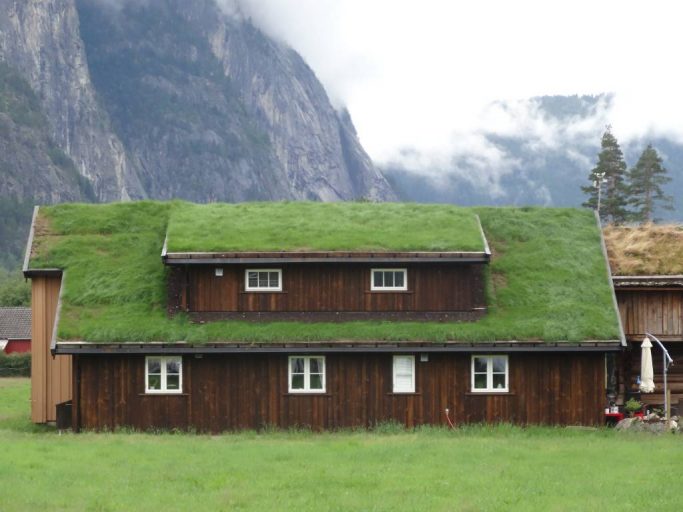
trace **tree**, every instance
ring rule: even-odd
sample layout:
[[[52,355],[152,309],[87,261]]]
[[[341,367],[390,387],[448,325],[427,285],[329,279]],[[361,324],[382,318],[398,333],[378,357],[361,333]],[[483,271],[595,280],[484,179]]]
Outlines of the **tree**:
[[[648,144],[647,148],[642,153],[636,165],[630,169],[628,174],[629,182],[629,198],[628,202],[634,209],[631,215],[634,220],[642,222],[653,221],[655,205],[657,201],[662,209],[673,210],[673,198],[664,194],[662,186],[671,181],[666,169],[662,165],[662,160],[652,145]]]
[[[601,140],[601,149],[596,167],[592,169],[589,175],[591,186],[581,187],[583,192],[590,197],[582,206],[593,208],[598,211],[601,221],[605,222],[622,223],[628,218],[627,203],[627,194],[628,190],[625,181],[627,167],[620,147],[617,140],[611,132],[612,127],[608,126]]]

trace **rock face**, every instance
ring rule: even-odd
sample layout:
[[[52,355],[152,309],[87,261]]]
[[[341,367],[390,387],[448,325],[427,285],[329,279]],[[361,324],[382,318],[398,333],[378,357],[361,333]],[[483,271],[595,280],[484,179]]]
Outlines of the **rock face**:
[[[99,107],[89,73],[79,29],[79,18],[73,0],[0,0],[0,58],[20,72],[40,99],[43,112],[48,120],[51,137],[60,149],[71,157],[81,175],[90,182],[98,198],[105,201],[146,195],[127,160],[126,153],[120,141],[110,129],[106,113]],[[52,179],[52,189],[58,191],[61,185]],[[66,200],[72,199],[67,195],[57,199]]]
[[[105,201],[134,198],[183,198],[196,201],[270,199],[342,200],[360,198],[383,200],[394,198],[391,188],[361,147],[347,113],[337,113],[312,71],[295,51],[266,37],[247,20],[228,16],[218,9],[215,0],[0,0],[0,58],[24,77],[38,97],[51,142],[69,158],[94,191],[96,200]],[[47,173],[42,187],[25,186],[19,195],[51,202],[86,198],[80,187],[62,186],[58,172]],[[3,184],[0,197],[8,197]]]

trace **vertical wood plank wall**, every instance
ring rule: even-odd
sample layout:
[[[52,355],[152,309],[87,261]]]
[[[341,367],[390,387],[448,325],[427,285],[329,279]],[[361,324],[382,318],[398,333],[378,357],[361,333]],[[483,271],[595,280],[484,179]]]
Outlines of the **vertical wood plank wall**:
[[[379,263],[375,265],[355,263],[351,264],[298,264],[272,265],[267,268],[282,268],[282,292],[245,292],[245,270],[256,266],[231,265],[223,267],[223,276],[217,277],[214,272],[215,266],[193,266],[187,269],[173,268],[171,274],[170,290],[175,290],[175,295],[171,294],[170,301],[179,307],[186,295],[180,291],[183,286],[188,286],[185,306],[196,312],[314,312],[337,311],[364,312],[415,311],[469,311],[486,306],[483,264],[393,264]],[[408,291],[395,292],[371,292],[370,282],[371,268],[407,268]]]
[[[658,336],[676,337],[678,341],[683,341],[683,290],[621,290],[617,289],[616,293],[621,317],[626,336],[631,339],[644,336],[645,331]]]
[[[310,426],[316,430],[356,426],[367,427],[382,421],[394,420],[410,426],[422,424],[446,424],[444,410],[447,406],[455,423],[488,422],[510,422],[524,424],[569,424],[600,425],[605,404],[605,361],[603,353],[514,353],[509,355],[510,373],[510,393],[501,395],[470,393],[470,354],[432,353],[425,363],[416,354],[416,394],[392,394],[392,354],[354,353],[350,354],[327,354],[326,359],[326,393],[321,395],[297,395],[288,393],[287,354],[204,355],[200,360],[190,355],[183,358],[183,395],[144,395],[144,356],[124,355],[78,356],[75,365],[79,383],[73,409],[75,428],[106,429],[128,426],[143,430],[155,428],[195,428],[200,431],[213,432],[237,429],[258,429],[270,425],[281,427]]]
[[[32,282],[32,310],[31,377],[31,418],[34,423],[43,423],[56,421],[56,404],[72,399],[72,377],[71,356],[63,356],[53,357],[50,352],[50,346],[58,301],[61,282],[61,277],[33,277]]]

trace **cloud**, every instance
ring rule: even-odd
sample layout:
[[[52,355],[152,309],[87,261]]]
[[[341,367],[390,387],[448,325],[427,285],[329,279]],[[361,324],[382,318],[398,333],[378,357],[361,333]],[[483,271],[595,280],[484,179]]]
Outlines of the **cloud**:
[[[607,123],[623,144],[657,135],[683,142],[679,93],[683,82],[676,65],[682,38],[677,26],[682,8],[672,0],[645,7],[640,2],[579,0],[556,2],[533,1],[447,2],[440,0],[372,0],[223,0],[227,12],[237,1],[243,13],[268,34],[291,45],[307,60],[337,105],[348,106],[362,142],[376,163],[412,166],[428,175],[475,170],[477,174],[495,179],[518,170],[519,163],[491,138],[512,136],[523,141],[529,151],[558,150],[575,161],[583,160],[575,149],[562,149],[575,144],[596,144]],[[585,115],[559,119],[548,116],[533,97],[545,95],[599,94],[612,93]]]

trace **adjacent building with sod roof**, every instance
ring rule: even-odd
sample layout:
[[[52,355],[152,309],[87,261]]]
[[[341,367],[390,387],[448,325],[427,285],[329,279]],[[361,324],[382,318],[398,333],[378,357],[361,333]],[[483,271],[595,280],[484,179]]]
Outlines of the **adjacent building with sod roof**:
[[[25,275],[32,278],[34,327],[33,421],[49,422],[66,413],[73,428],[187,428],[213,432],[245,428],[309,426],[315,429],[364,426],[392,420],[408,425],[485,422],[599,425],[606,401],[606,364],[624,345],[602,239],[594,214],[588,210],[527,208],[461,208],[445,205],[293,202],[198,205],[175,201],[97,205],[67,204],[36,209],[25,258]]]
[[[656,346],[652,350],[656,390],[652,393],[639,393],[639,381],[641,366],[641,353],[640,346],[647,333],[654,334],[664,345],[675,362],[669,369],[668,381],[672,396],[672,404],[680,414],[683,396],[683,226],[646,224],[639,226],[608,226],[605,230],[605,236],[617,299],[629,349],[623,353],[618,375],[619,395],[625,398],[633,395],[649,406],[660,406],[664,404],[663,385],[663,366],[661,350]]]

